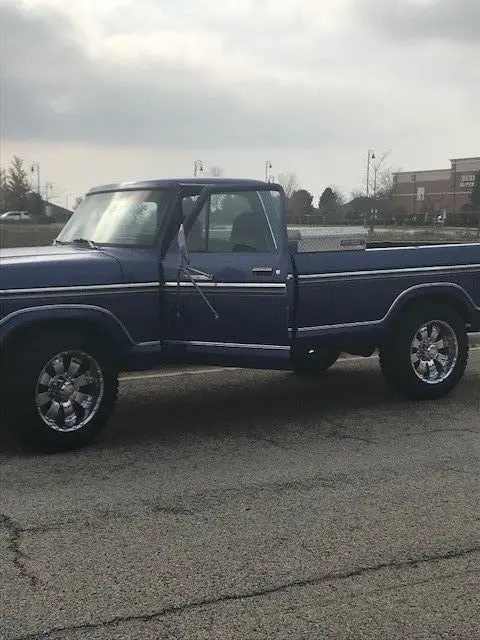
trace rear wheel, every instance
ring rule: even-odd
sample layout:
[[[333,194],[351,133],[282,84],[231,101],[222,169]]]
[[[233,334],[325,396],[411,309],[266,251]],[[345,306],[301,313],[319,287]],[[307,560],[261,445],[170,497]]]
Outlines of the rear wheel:
[[[36,335],[30,334],[8,354],[3,367],[6,395],[6,421],[14,435],[28,446],[54,451],[74,449],[90,443],[105,426],[114,408],[118,390],[118,374],[114,358],[107,348],[92,339],[70,331],[44,331]]]
[[[334,365],[341,355],[341,351],[335,349],[324,347],[314,347],[312,346],[296,352],[293,358],[294,365],[293,369],[297,374],[304,375],[313,375],[320,374],[324,372]]]
[[[384,344],[380,349],[380,363],[384,377],[393,388],[412,399],[435,399],[445,396],[455,388],[462,378],[468,362],[468,338],[465,321],[454,309],[442,304],[429,302],[412,308],[401,315],[392,327]]]

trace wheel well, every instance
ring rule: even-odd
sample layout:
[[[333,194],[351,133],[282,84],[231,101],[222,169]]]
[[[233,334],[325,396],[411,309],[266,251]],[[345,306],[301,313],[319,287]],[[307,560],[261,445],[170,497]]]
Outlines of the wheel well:
[[[440,304],[455,310],[462,318],[466,324],[470,324],[473,319],[470,311],[466,302],[461,300],[459,297],[452,293],[430,293],[413,297],[392,312],[392,316],[387,323],[390,325],[397,320],[402,313],[406,312],[415,307],[428,303],[435,303]]]
[[[20,327],[7,336],[3,342],[0,349],[3,361],[3,356],[8,357],[8,353],[14,351],[28,336],[63,331],[71,331],[80,335],[86,335],[102,344],[111,346],[111,351],[121,363],[124,350],[120,342],[108,331],[96,322],[88,319],[79,320],[66,318],[62,319],[45,320],[39,321]]]

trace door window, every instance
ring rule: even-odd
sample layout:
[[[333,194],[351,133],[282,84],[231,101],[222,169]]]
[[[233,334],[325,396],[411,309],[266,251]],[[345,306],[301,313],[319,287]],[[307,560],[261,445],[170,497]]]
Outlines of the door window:
[[[243,192],[216,193],[211,196],[186,234],[188,252],[273,252],[277,250],[277,245],[261,194],[255,191],[241,191]],[[188,215],[194,205],[193,199],[184,197],[182,205],[184,217]]]

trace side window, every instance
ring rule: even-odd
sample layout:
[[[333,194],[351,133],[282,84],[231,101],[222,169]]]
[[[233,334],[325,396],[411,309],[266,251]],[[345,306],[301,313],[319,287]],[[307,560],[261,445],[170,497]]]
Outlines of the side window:
[[[203,208],[187,235],[187,245],[188,251],[215,252],[273,252],[276,248],[271,227],[266,215],[265,207],[258,193],[249,191],[233,193],[214,194]],[[183,206],[184,214],[187,212]]]

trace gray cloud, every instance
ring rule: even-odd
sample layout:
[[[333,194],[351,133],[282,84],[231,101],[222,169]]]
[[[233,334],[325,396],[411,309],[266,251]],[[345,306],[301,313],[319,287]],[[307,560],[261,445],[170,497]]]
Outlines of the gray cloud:
[[[419,40],[424,42],[428,40],[436,40],[467,44],[480,44],[480,0],[433,0],[424,4],[415,3],[410,0],[360,0],[354,3],[358,15],[377,30],[400,40]]]
[[[358,127],[358,118],[368,129],[375,116],[377,130],[391,127],[388,120],[379,118],[371,107],[376,96],[363,97],[345,88],[297,91],[292,87],[251,81],[242,85],[221,86],[205,71],[149,62],[133,64],[92,59],[86,52],[79,33],[64,14],[48,9],[23,10],[12,4],[0,6],[0,15],[3,68],[2,89],[2,138],[14,140],[80,141],[106,145],[127,144],[189,148],[204,146],[222,148],[248,147],[253,148],[274,147],[310,148],[335,142],[339,146],[350,144],[365,135]],[[350,107],[355,100],[355,111]]]

